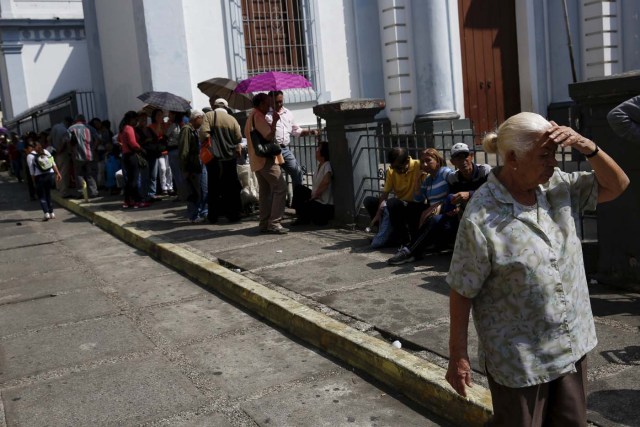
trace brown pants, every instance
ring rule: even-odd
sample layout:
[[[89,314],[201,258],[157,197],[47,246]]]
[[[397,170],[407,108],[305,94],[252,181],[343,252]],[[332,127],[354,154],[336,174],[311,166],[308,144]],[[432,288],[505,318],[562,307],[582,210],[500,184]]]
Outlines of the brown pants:
[[[279,165],[275,164],[274,159],[266,159],[266,165],[260,170],[256,171],[256,175],[259,187],[259,207],[260,229],[263,230],[280,227],[281,220],[284,214],[286,199],[286,181]]]
[[[494,416],[486,425],[491,427],[498,426],[520,426],[524,427],[553,426],[566,427],[587,425],[586,407],[587,362],[585,356],[576,363],[577,373],[568,374],[547,383],[521,388],[510,388],[496,383],[487,371],[487,375],[493,402]]]

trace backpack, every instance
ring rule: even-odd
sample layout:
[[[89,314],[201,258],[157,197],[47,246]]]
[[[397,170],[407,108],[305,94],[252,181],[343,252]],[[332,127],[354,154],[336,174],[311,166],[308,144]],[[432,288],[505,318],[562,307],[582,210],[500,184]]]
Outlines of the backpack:
[[[35,158],[34,159],[34,163],[37,168],[41,171],[46,172],[52,169],[54,163],[52,155],[47,155],[45,152],[41,154],[33,154]]]

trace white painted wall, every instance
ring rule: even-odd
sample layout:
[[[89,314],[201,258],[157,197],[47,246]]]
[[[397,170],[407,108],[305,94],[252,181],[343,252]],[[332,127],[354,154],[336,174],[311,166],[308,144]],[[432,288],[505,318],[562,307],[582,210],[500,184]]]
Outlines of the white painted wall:
[[[71,43],[65,42],[51,43],[24,43],[22,51],[22,55],[29,106],[34,106],[45,102],[50,99],[73,90],[85,90],[90,91],[92,87],[86,43],[84,40]]]
[[[228,56],[226,47],[226,32],[224,14],[222,7],[222,2],[208,2],[206,8],[197,2],[186,0],[183,4],[184,23],[187,36],[187,50],[189,66],[189,76],[183,76],[191,81],[190,98],[193,106],[200,109],[209,106],[209,98],[197,89],[197,83],[216,77],[232,78],[229,71]]]
[[[98,28],[100,39],[106,94],[109,114],[109,118],[116,127],[125,112],[129,110],[137,110],[144,104],[135,97],[143,92],[139,55],[136,38],[132,4],[131,0],[96,0],[96,12],[98,16]]]
[[[57,17],[63,19],[82,19],[83,15],[82,0],[72,0],[62,1],[50,0],[46,1],[16,0],[0,0],[0,9],[2,12],[2,18],[49,19]]]

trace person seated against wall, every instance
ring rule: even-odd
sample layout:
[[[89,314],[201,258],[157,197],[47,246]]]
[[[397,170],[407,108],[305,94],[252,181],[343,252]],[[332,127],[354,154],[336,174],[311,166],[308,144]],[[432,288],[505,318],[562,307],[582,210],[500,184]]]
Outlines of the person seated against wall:
[[[422,172],[427,174],[426,179],[417,178],[416,187],[418,188],[413,199],[419,203],[427,203],[428,208],[423,211],[420,217],[418,232],[414,234],[410,243],[402,246],[395,256],[386,261],[391,265],[398,265],[413,261],[417,258],[421,257],[425,249],[432,243],[442,243],[445,235],[457,220],[457,214],[449,196],[449,183],[448,178],[455,173],[447,166],[444,158],[440,152],[432,147],[423,151],[421,155],[421,166]]]
[[[388,213],[392,230],[390,237],[386,241],[386,245],[399,244],[408,244],[417,231],[420,215],[426,207],[423,203],[414,201],[414,194],[422,177],[420,161],[411,158],[406,148],[400,147],[394,147],[387,154],[387,161],[390,165],[386,172],[384,190],[379,198],[369,196],[364,199],[363,204],[372,219],[372,225],[381,221],[385,207]],[[389,199],[390,193],[394,193],[395,197]]]
[[[295,187],[293,196],[292,207],[296,210],[297,218],[292,224],[294,226],[312,223],[319,226],[327,225],[334,216],[333,194],[332,187],[332,178],[333,174],[331,168],[328,142],[322,141],[317,146],[315,155],[318,163],[316,170],[313,176],[312,186],[313,190],[305,186],[301,185]]]

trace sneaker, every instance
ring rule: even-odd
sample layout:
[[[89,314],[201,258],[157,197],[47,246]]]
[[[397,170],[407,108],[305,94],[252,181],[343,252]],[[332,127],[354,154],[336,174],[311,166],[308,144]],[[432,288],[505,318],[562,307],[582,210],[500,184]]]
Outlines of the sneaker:
[[[50,213],[45,213],[43,220],[43,221],[47,221],[51,218]]]
[[[49,215],[50,215],[50,219],[55,219],[55,215],[52,211]]]
[[[264,232],[272,234],[287,234],[289,231],[289,229],[279,226],[280,227],[275,227],[266,229]]]
[[[205,218],[203,217],[197,217],[194,219],[188,219],[188,222],[191,224],[197,224],[201,223],[205,221]]]
[[[400,265],[405,263],[409,263],[415,261],[415,257],[411,253],[408,248],[403,246],[395,255],[386,262],[390,265]]]
[[[133,207],[134,207],[134,209],[144,208],[148,208],[150,205],[150,203],[148,202],[137,202],[139,203],[135,203]]]

